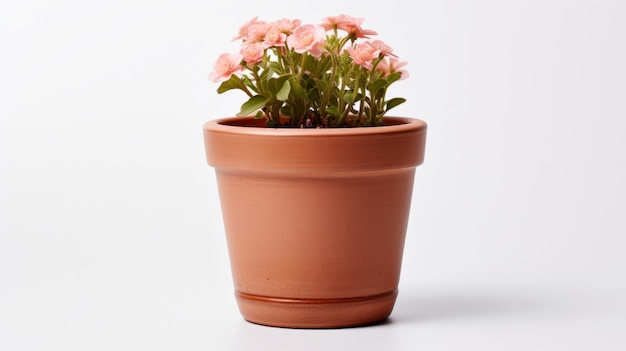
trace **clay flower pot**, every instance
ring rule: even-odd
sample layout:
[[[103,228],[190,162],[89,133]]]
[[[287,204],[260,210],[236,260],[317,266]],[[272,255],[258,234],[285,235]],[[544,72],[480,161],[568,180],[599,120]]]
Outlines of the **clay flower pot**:
[[[402,258],[416,166],[423,162],[427,124],[417,119],[390,117],[384,119],[388,125],[378,127],[310,129],[286,128],[265,128],[262,120],[236,117],[209,121],[204,126],[207,162],[215,168],[237,302],[242,316],[250,322],[272,326],[298,328],[332,328],[367,325],[383,321],[390,315],[397,297]]]

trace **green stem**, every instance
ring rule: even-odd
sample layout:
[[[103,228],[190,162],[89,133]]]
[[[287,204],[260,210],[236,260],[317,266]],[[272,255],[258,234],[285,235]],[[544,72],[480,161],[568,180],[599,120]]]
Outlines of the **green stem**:
[[[360,100],[359,106],[359,110],[357,116],[358,116],[357,120],[361,120],[363,115],[364,111],[365,100],[367,92],[367,78],[363,84],[359,84],[358,89],[361,90],[363,96]],[[371,116],[365,116],[369,118],[367,118],[367,123],[369,124]]]
[[[370,91],[370,98],[371,102],[370,111],[370,115],[368,119],[368,123],[370,126],[374,124],[378,125],[378,111],[383,109],[381,101],[384,101],[385,91],[386,93],[386,87],[383,92],[382,100],[378,99],[375,99],[374,92]],[[382,55],[373,61],[372,66],[369,77],[369,82],[375,82],[377,73],[376,68],[383,58]]]
[[[306,61],[306,52],[305,52],[300,55],[302,55],[301,60],[300,67],[297,78],[297,83],[300,84],[302,76],[304,72],[304,68]]]
[[[354,102],[358,93],[358,65],[353,64],[346,76],[346,80],[353,79],[354,81],[354,86],[352,89],[354,95],[353,102],[347,104],[343,104],[344,102],[343,94],[345,93],[345,81],[341,83],[343,83],[341,94],[341,102],[343,107],[343,111],[339,119],[338,124],[343,124],[347,118],[354,105]]]
[[[327,116],[326,111],[326,107],[329,103],[329,99],[332,94],[333,87],[335,87],[336,83],[335,81],[337,72],[337,67],[339,67],[338,59],[337,59],[336,55],[332,54],[330,55],[332,64],[331,67],[331,71],[327,86],[326,87],[322,94],[320,104],[320,118],[326,118]],[[340,99],[343,97],[341,96],[338,98]]]

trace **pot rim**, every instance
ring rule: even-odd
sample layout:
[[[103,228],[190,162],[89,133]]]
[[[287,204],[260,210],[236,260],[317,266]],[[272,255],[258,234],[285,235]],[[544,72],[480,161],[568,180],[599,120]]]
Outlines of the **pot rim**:
[[[372,127],[304,129],[298,128],[269,128],[264,125],[264,120],[258,120],[253,117],[228,117],[209,121],[204,124],[204,136],[207,163],[217,169],[233,171],[285,173],[343,173],[386,170],[404,168],[413,168],[423,163],[427,127],[425,122],[419,119],[402,117],[386,117],[384,120],[391,125]]]
[[[426,122],[420,119],[415,118],[390,116],[383,119],[388,125],[372,127],[353,127],[331,128],[301,128],[269,127],[265,126],[263,119],[256,119],[252,116],[244,117],[229,117],[214,119],[204,123],[203,129],[215,132],[265,136],[290,137],[305,136],[320,137],[342,135],[357,135],[361,136],[399,132],[413,131],[427,128]]]

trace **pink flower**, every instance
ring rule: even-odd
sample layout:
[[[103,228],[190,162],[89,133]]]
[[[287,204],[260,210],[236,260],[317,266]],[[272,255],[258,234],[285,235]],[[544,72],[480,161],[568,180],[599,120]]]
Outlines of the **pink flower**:
[[[279,31],[285,34],[290,35],[293,31],[296,28],[301,25],[301,20],[299,19],[290,20],[285,18],[272,23],[272,27],[275,27],[279,29]]]
[[[272,46],[276,47],[280,47],[285,45],[287,34],[283,33],[279,27],[273,26],[266,32],[263,43],[268,47]]]
[[[263,43],[254,42],[250,44],[244,44],[240,52],[247,64],[250,65],[261,61],[263,58],[264,50],[268,47]]]
[[[264,42],[268,47],[272,46],[277,47],[281,47],[285,45],[287,36],[291,35],[293,31],[296,27],[300,26],[302,20],[296,19],[292,20],[288,19],[283,19],[273,22],[268,25],[268,29],[264,38]]]
[[[255,30],[255,28],[258,32],[258,28],[266,25],[266,22],[262,21],[258,21],[258,16],[254,16],[249,22],[240,27],[239,32],[237,36],[233,37],[232,41],[233,41],[247,37],[250,33],[250,32]]]
[[[251,25],[248,29],[248,33],[243,39],[243,43],[254,43],[263,41],[270,27],[267,23],[263,23]]]
[[[287,39],[287,44],[296,51],[294,52],[301,53],[307,52],[315,57],[320,57],[322,53],[322,49],[325,42],[325,31],[322,27],[310,24],[302,25],[294,29],[293,33]]]
[[[396,58],[390,57],[386,57],[380,61],[376,67],[376,69],[382,72],[385,77],[392,73],[398,72],[402,74],[401,75],[400,81],[409,77],[408,71],[400,69],[409,63],[407,62],[401,62]]]
[[[356,45],[348,47],[347,50],[350,56],[354,61],[357,64],[369,69],[372,67],[372,61],[379,57],[380,53],[380,50],[373,46],[371,42],[364,42]]]
[[[357,18],[341,14],[337,16],[332,16],[326,17],[321,25],[324,29],[328,31],[336,29],[340,29],[345,31],[350,34],[352,34],[357,38],[366,38],[370,35],[376,35],[377,32],[370,30],[365,30],[360,27],[363,21],[363,18]]]
[[[230,78],[231,75],[242,71],[244,68],[241,64],[243,57],[241,54],[237,53],[233,54],[225,53],[220,55],[218,59],[213,66],[214,70],[210,73],[208,79],[216,83],[224,81]]]
[[[393,49],[381,40],[375,40],[370,42],[371,45],[378,50],[379,50],[381,55],[386,56],[397,56],[392,53]]]

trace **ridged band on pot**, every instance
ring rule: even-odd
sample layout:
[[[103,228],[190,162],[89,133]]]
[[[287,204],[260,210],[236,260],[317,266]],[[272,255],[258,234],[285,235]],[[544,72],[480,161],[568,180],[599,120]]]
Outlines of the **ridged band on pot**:
[[[412,193],[415,168],[423,162],[427,124],[417,119],[390,117],[385,120],[388,125],[379,127],[316,129],[264,128],[261,120],[237,117],[210,121],[204,127],[207,162],[215,167],[237,301],[242,315],[251,322],[282,327],[309,328],[341,327],[370,324],[386,319],[391,312],[396,298]]]

